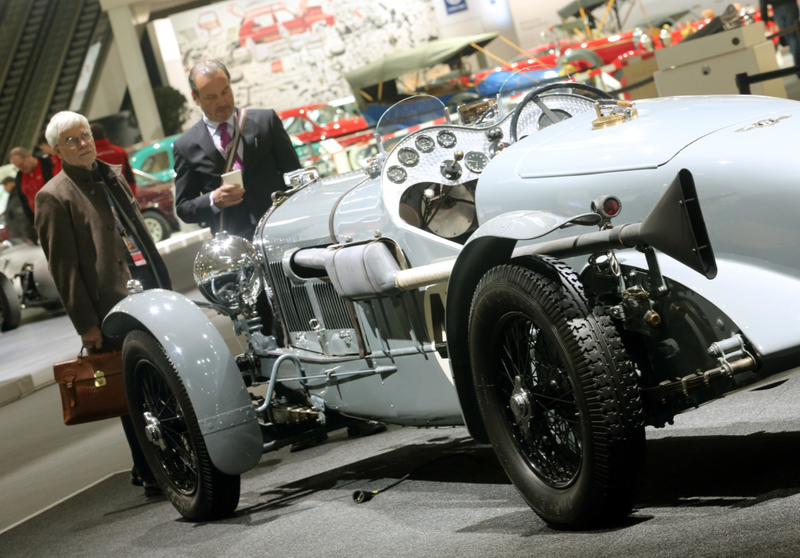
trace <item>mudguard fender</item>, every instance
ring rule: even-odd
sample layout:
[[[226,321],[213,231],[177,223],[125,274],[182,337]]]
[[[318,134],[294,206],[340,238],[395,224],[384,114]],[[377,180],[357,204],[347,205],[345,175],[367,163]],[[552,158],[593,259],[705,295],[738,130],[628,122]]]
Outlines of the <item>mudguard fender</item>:
[[[511,260],[517,241],[539,238],[573,222],[592,219],[592,216],[581,215],[568,218],[549,213],[526,210],[506,213],[491,219],[474,232],[458,256],[448,283],[445,314],[445,325],[448,343],[448,354],[465,424],[473,438],[488,444],[488,438],[477,404],[472,379],[468,343],[470,308],[475,289],[482,276],[491,268]]]
[[[497,237],[518,240],[529,240],[544,236],[562,227],[576,219],[586,217],[582,215],[570,218],[563,217],[550,213],[528,210],[522,210],[502,214],[491,219],[481,226],[470,237],[468,244],[482,237]]]
[[[196,304],[181,294],[165,290],[155,289],[129,296],[114,307],[103,321],[102,332],[109,337],[124,337],[128,332],[138,329],[147,331],[159,341],[175,368],[185,387],[195,411],[212,463],[223,473],[233,475],[244,473],[257,464],[262,454],[263,442],[255,411],[235,361],[221,335]]]

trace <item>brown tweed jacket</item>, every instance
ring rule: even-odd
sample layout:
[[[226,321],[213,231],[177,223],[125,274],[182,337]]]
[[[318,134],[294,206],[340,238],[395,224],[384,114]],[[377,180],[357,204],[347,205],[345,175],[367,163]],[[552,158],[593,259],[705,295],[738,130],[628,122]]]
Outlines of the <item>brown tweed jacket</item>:
[[[131,277],[127,264],[127,251],[117,230],[107,195],[103,187],[92,180],[90,171],[69,166],[64,162],[64,168],[39,191],[36,197],[35,225],[56,286],[65,308],[78,334],[84,334],[93,326],[100,326],[102,320],[115,304],[127,296],[126,283]],[[121,167],[97,161],[97,165],[118,205],[135,229],[134,234],[149,264],[153,267],[161,287],[170,290],[171,285],[167,269],[148,232],[137,203],[121,172]]]

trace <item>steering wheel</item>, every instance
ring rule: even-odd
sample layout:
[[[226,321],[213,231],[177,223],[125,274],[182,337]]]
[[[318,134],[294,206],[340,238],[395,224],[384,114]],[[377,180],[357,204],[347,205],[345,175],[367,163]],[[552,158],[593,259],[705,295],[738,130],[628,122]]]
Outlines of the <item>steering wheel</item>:
[[[572,116],[562,110],[553,111],[547,106],[541,98],[543,94],[554,90],[567,89],[589,93],[602,99],[614,99],[611,95],[595,87],[581,83],[567,82],[559,82],[549,84],[529,92],[516,108],[510,124],[510,137],[511,143],[515,143],[518,139],[517,134],[517,127],[518,121],[525,107],[530,103],[536,104],[551,123],[556,123],[571,117]]]

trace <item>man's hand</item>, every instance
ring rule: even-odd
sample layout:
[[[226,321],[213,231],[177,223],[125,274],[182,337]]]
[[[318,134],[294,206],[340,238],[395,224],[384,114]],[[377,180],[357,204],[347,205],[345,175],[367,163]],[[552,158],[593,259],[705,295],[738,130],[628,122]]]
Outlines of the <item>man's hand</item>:
[[[93,348],[97,349],[101,349],[103,340],[102,334],[100,329],[98,326],[94,326],[85,333],[81,335],[81,339],[84,347],[89,349]]]
[[[245,189],[237,185],[223,184],[212,193],[214,206],[220,209],[238,204],[242,202]]]

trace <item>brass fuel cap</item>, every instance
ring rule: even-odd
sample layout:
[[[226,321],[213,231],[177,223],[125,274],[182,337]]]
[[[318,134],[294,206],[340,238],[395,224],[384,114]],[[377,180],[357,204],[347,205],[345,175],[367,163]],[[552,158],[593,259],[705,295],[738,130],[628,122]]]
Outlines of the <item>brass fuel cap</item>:
[[[592,121],[593,130],[606,128],[627,122],[638,117],[638,112],[631,102],[625,101],[607,101],[603,102],[596,102],[595,107],[598,118]]]

